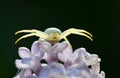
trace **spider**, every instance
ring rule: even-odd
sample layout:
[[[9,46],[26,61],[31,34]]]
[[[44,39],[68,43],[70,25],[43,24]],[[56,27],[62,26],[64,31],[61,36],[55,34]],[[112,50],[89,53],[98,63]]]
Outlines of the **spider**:
[[[54,44],[62,39],[64,39],[68,44],[68,45],[72,47],[70,43],[67,38],[67,36],[71,34],[75,34],[87,37],[88,38],[92,41],[93,41],[92,36],[93,38],[92,34],[84,30],[80,29],[71,28],[66,30],[63,32],[61,32],[61,30],[57,28],[54,27],[48,28],[43,32],[39,30],[34,29],[30,30],[21,30],[16,32],[15,35],[19,34],[20,33],[30,33],[23,36],[16,40],[15,44],[22,39],[25,38],[32,36],[36,36],[39,37],[39,40],[44,39],[50,42],[52,43],[50,44]]]

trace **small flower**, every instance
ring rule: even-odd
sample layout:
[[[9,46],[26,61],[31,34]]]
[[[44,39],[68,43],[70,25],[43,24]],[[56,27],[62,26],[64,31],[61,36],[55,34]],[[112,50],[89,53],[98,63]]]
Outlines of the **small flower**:
[[[28,48],[24,47],[20,47],[18,52],[20,57],[23,59],[17,59],[15,62],[17,68],[19,69],[23,69],[28,70],[29,68],[29,71],[32,71],[33,69],[34,73],[38,73],[40,71],[41,67],[40,61],[42,58],[44,54],[44,53],[40,47],[39,42],[37,41],[35,41],[32,46],[31,49],[31,53],[30,50]]]
[[[40,78],[61,78],[62,77],[63,78],[64,77],[66,72],[64,66],[62,64],[55,62],[53,62],[49,65],[44,67],[41,71],[38,76]]]
[[[104,71],[101,71],[100,73],[100,63],[99,62],[91,66],[91,74],[93,78],[105,78],[105,74]]]
[[[88,67],[85,63],[81,61],[82,62],[78,64],[74,64],[67,68],[67,76],[70,78],[75,78],[73,77],[78,78],[90,78],[90,74],[91,76],[90,71]]]
[[[12,78],[25,78],[32,75],[31,69],[30,71],[29,69],[25,70],[27,69],[23,69],[17,74],[18,75]]]
[[[100,57],[99,59],[98,56],[95,54],[91,54],[86,51],[85,48],[80,48],[76,50],[73,52],[72,48],[68,46],[61,54],[60,52],[58,56],[59,60],[60,60],[66,64],[64,65],[68,65],[67,66],[72,64],[79,63],[81,62],[79,61],[84,61],[88,66],[91,65],[92,65],[100,61]]]
[[[43,58],[44,59],[46,60],[49,65],[52,61],[58,61],[58,54],[61,53],[62,53],[62,52],[68,45],[66,41],[65,43],[65,41],[60,43],[56,43],[56,44],[52,46],[49,42],[48,42],[45,41],[41,43],[41,48],[44,50],[45,54]]]

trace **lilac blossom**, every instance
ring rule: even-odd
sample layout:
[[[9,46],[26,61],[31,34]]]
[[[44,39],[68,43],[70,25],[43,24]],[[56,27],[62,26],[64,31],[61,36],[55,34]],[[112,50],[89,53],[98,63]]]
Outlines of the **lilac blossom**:
[[[100,73],[100,65],[101,59],[97,56],[99,55],[93,54],[89,54],[91,53],[87,52],[85,48],[80,48],[73,51],[72,47],[69,46],[66,41],[65,41],[58,43],[54,44],[54,45],[47,41],[43,40],[41,41],[37,41],[33,42],[31,49],[31,52],[28,48],[24,47],[21,47],[19,48],[18,53],[21,58],[22,59],[16,59],[15,63],[16,67],[21,71],[13,78],[105,78],[105,74],[102,70]],[[41,60],[44,60],[48,63],[41,63]],[[62,62],[59,62],[60,61]],[[92,67],[89,67],[90,66]]]

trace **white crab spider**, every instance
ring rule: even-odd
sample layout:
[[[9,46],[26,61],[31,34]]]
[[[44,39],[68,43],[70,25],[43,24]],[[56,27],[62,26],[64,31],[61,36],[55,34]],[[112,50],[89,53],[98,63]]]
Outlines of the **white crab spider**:
[[[75,34],[87,37],[88,38],[92,41],[93,41],[92,36],[93,38],[92,34],[91,34],[88,32],[84,30],[80,29],[71,28],[67,30],[63,31],[65,32],[60,32],[62,31],[57,28],[53,27],[49,28],[48,28],[43,32],[39,30],[34,29],[30,30],[21,30],[16,32],[15,35],[21,33],[30,33],[28,34],[23,36],[16,40],[15,44],[22,39],[25,38],[32,36],[36,36],[39,37],[39,41],[41,38],[46,40],[52,43],[53,44],[61,40],[61,39],[65,39],[66,42],[67,40],[68,45],[71,46],[69,41],[68,41],[66,37],[71,34]]]

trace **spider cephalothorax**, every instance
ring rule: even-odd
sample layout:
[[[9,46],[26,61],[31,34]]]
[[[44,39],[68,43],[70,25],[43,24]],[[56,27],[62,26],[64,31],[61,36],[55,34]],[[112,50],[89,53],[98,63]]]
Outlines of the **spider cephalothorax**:
[[[62,39],[66,39],[64,40],[68,42],[67,43],[71,46],[69,42],[66,37],[71,34],[75,34],[87,37],[88,38],[92,41],[93,41],[92,36],[93,38],[92,34],[91,34],[88,32],[84,30],[80,29],[71,28],[67,30],[66,30],[63,32],[61,32],[58,28],[53,27],[49,28],[48,28],[43,32],[39,30],[34,29],[30,30],[21,30],[16,32],[15,34],[22,33],[30,33],[28,34],[23,36],[16,40],[18,41],[14,42],[16,43],[20,40],[24,38],[30,37],[31,36],[35,36],[39,37],[39,41],[41,38],[46,40],[52,43],[55,43],[61,40]]]

